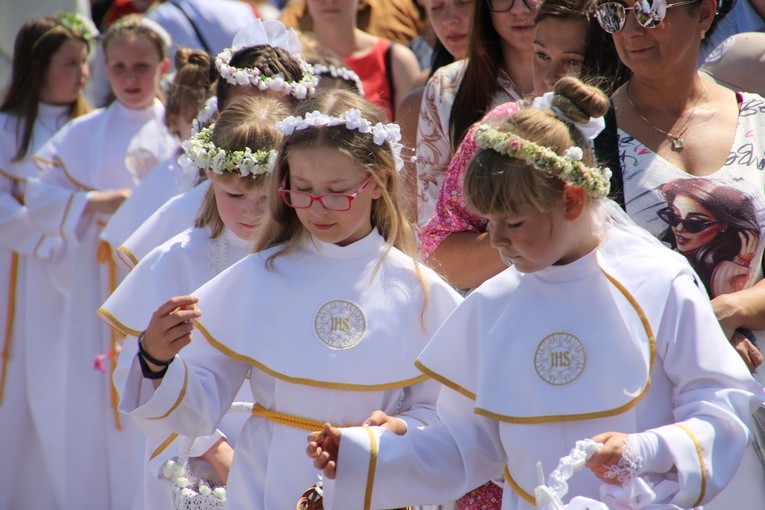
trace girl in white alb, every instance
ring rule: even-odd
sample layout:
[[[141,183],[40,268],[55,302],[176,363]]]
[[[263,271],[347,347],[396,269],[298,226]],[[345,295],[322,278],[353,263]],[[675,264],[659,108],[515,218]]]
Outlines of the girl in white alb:
[[[480,148],[467,170],[464,187],[467,204],[489,220],[491,241],[510,268],[478,287],[452,314],[418,358],[418,368],[445,384],[438,401],[439,423],[396,437],[376,427],[340,429],[327,425],[310,436],[309,453],[317,467],[336,480],[325,487],[324,509],[391,508],[434,501],[462,493],[504,470],[503,510],[560,509],[562,496],[575,497],[568,509],[693,509],[711,500],[734,476],[750,439],[749,416],[765,395],[726,340],[694,272],[683,259],[662,247],[646,232],[632,224],[613,202],[606,201],[610,171],[595,167],[588,138],[608,106],[607,96],[573,78],[562,78],[542,101],[497,125],[482,124],[474,138]],[[587,439],[601,444],[591,451],[586,470],[573,476],[566,486],[545,487],[536,465],[549,474],[578,441]]]
[[[274,509],[293,508],[304,490],[316,483],[316,472],[304,461],[306,433],[321,423],[362,424],[378,408],[398,417],[387,425],[400,434],[435,420],[434,404],[439,385],[418,373],[411,362],[461,298],[432,271],[416,263],[414,238],[397,204],[400,160],[398,125],[382,124],[379,112],[364,99],[347,91],[319,92],[299,105],[296,114],[277,125],[285,136],[271,187],[270,217],[259,229],[256,247],[259,251],[242,259],[194,293],[199,305],[169,314],[178,322],[196,320],[192,343],[143,336],[143,352],[132,364],[163,374],[155,392],[149,391],[137,367],[129,373],[120,405],[146,432],[173,431],[190,435],[211,433],[248,373],[255,406],[238,439],[228,483],[228,505],[232,508]],[[150,358],[170,365],[154,365]]]
[[[218,112],[215,108],[223,110],[232,98],[241,95],[257,95],[266,94],[279,97],[290,110],[302,99],[314,93],[318,80],[300,56],[301,44],[294,30],[288,29],[278,20],[257,21],[237,32],[231,46],[219,54],[214,61],[219,75],[215,102],[209,110],[207,106],[195,126],[203,125]],[[118,249],[118,256],[128,267],[132,267],[152,249],[193,224],[194,215],[207,189],[207,184],[203,183],[181,195],[170,199],[129,236]]]
[[[186,295],[246,255],[252,249],[252,233],[260,221],[266,200],[267,179],[273,168],[275,149],[282,136],[273,125],[286,116],[288,110],[277,100],[265,97],[242,97],[234,100],[211,128],[206,128],[192,138],[186,148],[188,157],[197,168],[206,172],[211,186],[197,215],[195,227],[185,231],[153,250],[130,273],[99,310],[99,316],[127,336],[114,377],[120,394],[138,349],[137,341],[143,331],[150,336],[154,335],[152,314],[160,315],[191,303],[177,297]],[[178,454],[184,439],[176,433],[149,434],[146,450],[144,477],[144,509],[167,508],[171,500],[171,481],[160,479],[164,462]],[[210,436],[196,439],[191,450],[191,457],[201,457],[211,463],[220,481],[225,482],[230,464],[224,460],[230,453],[244,419],[232,416],[225,419],[219,427],[225,435],[218,432]],[[229,162],[224,166],[211,168],[208,155],[218,153],[221,148],[225,151]],[[253,398],[248,385],[244,384],[235,400],[247,402]],[[254,160],[241,157],[248,146],[260,159],[257,165],[247,165]],[[200,144],[204,145],[203,158],[190,149]],[[173,298],[169,310],[162,312],[168,298]],[[144,384],[151,385],[151,381],[147,379]]]
[[[62,425],[65,436],[63,448],[66,461],[66,508],[92,508],[129,509],[140,495],[141,452],[144,441],[139,431],[117,411],[117,396],[109,374],[116,365],[118,338],[95,317],[95,312],[121,278],[109,247],[99,241],[99,233],[111,215],[152,167],[175,151],[177,144],[163,125],[164,107],[156,98],[160,78],[168,64],[165,55],[167,41],[159,28],[140,18],[127,17],[110,27],[103,37],[106,69],[116,100],[107,108],[98,110],[70,122],[36,153],[35,157],[43,168],[38,177],[29,180],[26,197],[30,218],[45,234],[62,236],[67,242],[68,256],[72,257],[70,299],[66,308],[64,329],[58,336],[65,353],[62,360],[66,374],[66,420]]]
[[[89,46],[98,32],[74,13],[63,13],[57,17],[43,17],[29,20],[16,36],[13,72],[7,94],[0,108],[0,268],[0,350],[0,421],[5,436],[4,453],[9,460],[0,471],[0,508],[64,508],[64,474],[65,460],[60,450],[64,437],[60,425],[64,418],[64,368],[60,361],[64,354],[61,342],[51,340],[61,335],[67,291],[58,279],[66,264],[65,249],[59,234],[46,235],[34,226],[24,203],[24,194],[28,179],[38,174],[36,168],[29,164],[29,158],[69,120],[88,111],[81,93],[88,77]]]

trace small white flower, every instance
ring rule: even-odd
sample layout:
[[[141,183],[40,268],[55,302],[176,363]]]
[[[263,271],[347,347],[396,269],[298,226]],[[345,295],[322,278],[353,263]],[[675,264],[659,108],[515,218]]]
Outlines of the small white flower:
[[[377,145],[382,145],[387,139],[387,130],[385,125],[379,122],[372,128],[373,141]]]
[[[200,483],[199,488],[199,494],[202,495],[208,495],[212,494],[212,489],[206,484]]]
[[[177,486],[181,488],[184,488],[189,486],[191,482],[190,479],[184,476],[183,476],[178,477],[173,479],[173,483]]]
[[[583,157],[583,152],[581,148],[576,146],[574,146],[565,150],[563,156],[576,161],[581,161]]]
[[[218,487],[213,490],[212,493],[216,498],[222,501],[226,501],[226,489],[224,488]]]

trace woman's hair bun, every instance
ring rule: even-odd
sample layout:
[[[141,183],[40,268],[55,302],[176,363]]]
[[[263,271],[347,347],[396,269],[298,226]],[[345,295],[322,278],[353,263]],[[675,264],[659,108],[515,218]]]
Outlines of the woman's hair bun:
[[[581,123],[586,122],[592,117],[601,117],[609,110],[609,97],[599,88],[586,84],[576,77],[570,76],[563,76],[555,85],[553,89],[554,96],[552,104],[561,110],[564,115],[575,122]]]

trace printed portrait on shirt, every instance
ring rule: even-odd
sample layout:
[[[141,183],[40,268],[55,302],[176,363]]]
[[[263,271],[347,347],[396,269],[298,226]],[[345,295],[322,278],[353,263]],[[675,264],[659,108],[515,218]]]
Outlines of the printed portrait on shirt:
[[[695,178],[679,178],[667,182],[658,188],[666,202],[666,206],[659,209],[656,214],[667,226],[659,238],[686,257],[701,279],[711,297],[738,291],[750,286],[756,279],[761,258],[760,249],[760,230],[752,197],[742,190],[711,179]]]

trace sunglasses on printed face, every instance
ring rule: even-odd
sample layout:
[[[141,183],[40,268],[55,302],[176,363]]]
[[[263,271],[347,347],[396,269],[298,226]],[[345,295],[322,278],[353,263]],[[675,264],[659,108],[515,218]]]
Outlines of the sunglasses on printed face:
[[[720,221],[711,220],[689,219],[683,219],[670,207],[666,207],[656,212],[659,218],[672,228],[676,228],[681,225],[686,232],[693,234],[701,232],[718,223]]]
[[[666,15],[667,9],[692,3],[700,0],[684,0],[668,5],[666,0],[636,0],[635,4],[631,7],[627,7],[622,3],[608,1],[597,6],[595,12],[598,21],[602,29],[608,33],[615,33],[620,31],[625,25],[629,10],[633,10],[637,21],[643,28],[654,28],[662,22]]]

